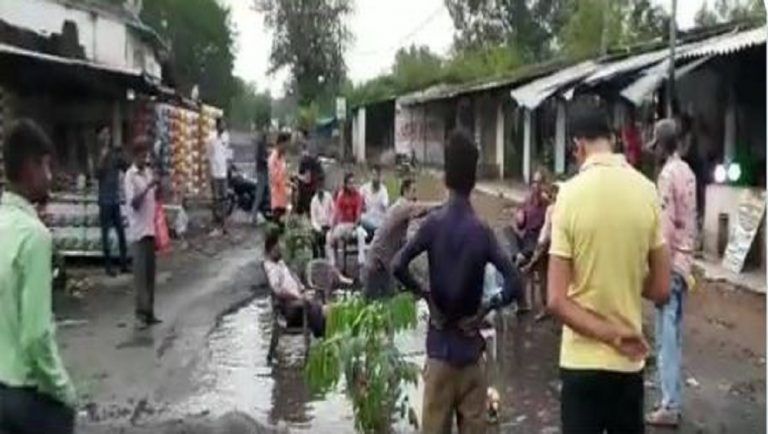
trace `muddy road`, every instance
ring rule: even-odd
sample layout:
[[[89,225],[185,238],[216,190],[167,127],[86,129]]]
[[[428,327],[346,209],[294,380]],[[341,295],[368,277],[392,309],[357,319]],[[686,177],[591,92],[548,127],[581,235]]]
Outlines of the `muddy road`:
[[[90,287],[76,297],[59,295],[56,300],[56,316],[62,322],[58,332],[64,358],[82,394],[78,433],[256,433],[287,432],[337,433],[353,432],[351,405],[341,393],[313,397],[302,374],[302,339],[288,337],[281,341],[276,365],[270,368],[265,362],[269,338],[270,308],[259,264],[261,257],[261,233],[241,225],[228,238],[212,239],[202,236],[192,239],[192,248],[161,259],[158,277],[157,313],[165,322],[150,332],[133,331],[131,281],[127,275],[114,280],[100,276],[100,270],[84,269],[78,272],[90,279]],[[686,309],[684,344],[684,425],[679,432],[702,433],[765,433],[765,297],[708,284],[690,295]],[[559,433],[557,362],[560,327],[551,320],[535,323],[531,316],[516,317],[507,313],[505,330],[498,332],[497,359],[489,368],[490,380],[502,394],[501,422],[490,432],[517,433]],[[477,211],[495,227],[508,218],[510,205],[493,197],[477,195],[474,200]],[[397,338],[398,342],[414,363],[423,363],[424,320],[417,329]],[[419,194],[426,199],[439,199],[443,194],[439,180],[425,178],[418,181]],[[655,400],[654,367],[647,368],[647,406]],[[409,393],[418,412],[420,391],[418,386]],[[647,323],[652,325],[652,305],[646,309]],[[408,432],[403,425],[396,432]]]

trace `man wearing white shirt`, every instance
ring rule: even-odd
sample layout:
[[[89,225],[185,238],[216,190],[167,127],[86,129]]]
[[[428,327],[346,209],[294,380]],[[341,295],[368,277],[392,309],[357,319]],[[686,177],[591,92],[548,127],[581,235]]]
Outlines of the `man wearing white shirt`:
[[[324,176],[321,174],[318,178],[318,191],[311,200],[310,209],[310,219],[314,234],[313,255],[316,258],[323,257],[325,248],[327,235],[332,223],[334,209],[332,195],[322,188],[324,184]]]
[[[126,173],[124,181],[128,224],[128,239],[133,245],[133,266],[136,295],[136,305],[135,310],[137,326],[142,329],[160,322],[154,314],[155,275],[156,271],[155,250],[155,231],[154,222],[157,188],[158,182],[147,164],[148,156],[148,150],[145,144],[137,144],[134,148],[134,163]]]
[[[227,185],[227,171],[229,162],[231,159],[231,153],[229,149],[229,136],[225,129],[225,124],[223,118],[218,118],[216,124],[217,131],[210,137],[208,145],[208,150],[209,164],[211,173],[213,200],[213,215],[215,228],[211,235],[217,235],[225,231],[224,224],[225,217],[224,202],[226,197]]]
[[[389,206],[389,198],[387,190],[381,183],[381,167],[375,164],[372,169],[373,177],[370,182],[361,187],[360,192],[363,197],[364,203],[364,211],[361,220],[361,225],[366,231],[370,238],[381,225],[383,221]]]

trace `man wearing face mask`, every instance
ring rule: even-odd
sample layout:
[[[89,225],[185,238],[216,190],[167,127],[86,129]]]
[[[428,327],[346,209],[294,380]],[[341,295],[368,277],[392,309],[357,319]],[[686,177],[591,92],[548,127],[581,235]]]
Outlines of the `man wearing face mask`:
[[[626,162],[622,155],[613,153],[613,138],[607,116],[602,109],[587,105],[575,106],[570,116],[574,155],[580,166],[580,172],[561,187],[553,212],[547,302],[549,311],[564,323],[560,356],[561,380],[561,420],[563,433],[644,433],[643,371],[648,345],[642,333],[642,297],[661,305],[669,296],[670,261],[662,234],[661,212],[654,185]]]
[[[46,203],[51,178],[50,161],[52,146],[48,137],[36,124],[29,120],[20,120],[11,130],[5,141],[5,169],[9,183],[0,203],[0,238],[2,245],[0,252],[0,432],[67,434],[74,431],[75,390],[59,355],[55,339],[55,328],[52,312],[51,268],[52,248],[51,234],[38,217],[34,204]]]

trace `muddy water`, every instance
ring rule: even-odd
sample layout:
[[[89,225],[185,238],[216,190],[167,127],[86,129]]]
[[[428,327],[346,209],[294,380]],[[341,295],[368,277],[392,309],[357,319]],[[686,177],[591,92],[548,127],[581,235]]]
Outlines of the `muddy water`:
[[[189,415],[202,414],[217,417],[233,410],[241,412],[277,428],[287,428],[292,432],[355,432],[351,404],[340,391],[322,396],[313,396],[305,380],[303,368],[303,339],[299,336],[283,336],[279,344],[276,359],[272,367],[267,365],[266,359],[269,343],[271,320],[268,298],[261,296],[237,311],[222,318],[218,325],[209,336],[206,361],[194,375],[199,382],[191,397],[184,400],[175,409],[176,413]],[[397,337],[397,344],[408,356],[409,360],[422,366],[424,360],[423,345],[424,328],[422,322],[415,330]],[[410,399],[418,413],[420,386],[409,390]],[[398,427],[400,433],[408,427]]]

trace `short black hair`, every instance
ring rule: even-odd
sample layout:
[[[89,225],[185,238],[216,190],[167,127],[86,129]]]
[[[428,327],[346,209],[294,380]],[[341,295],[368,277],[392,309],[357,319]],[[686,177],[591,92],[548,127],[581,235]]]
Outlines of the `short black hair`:
[[[405,179],[404,181],[403,179],[400,189],[400,196],[404,196],[407,191],[414,185],[414,183],[413,179]]]
[[[660,146],[662,152],[665,157],[671,156],[678,151],[679,147],[679,141],[677,136],[670,137],[666,137],[659,140],[657,146]]]
[[[569,114],[569,130],[571,138],[593,140],[600,138],[610,139],[613,135],[607,112],[603,107],[598,106],[594,103],[583,102],[574,105]]]
[[[4,167],[6,175],[9,181],[14,182],[20,181],[22,167],[30,160],[39,161],[44,157],[52,154],[53,147],[50,139],[47,134],[43,131],[39,125],[30,119],[24,118],[16,122],[11,128],[7,137],[4,148]]]
[[[354,173],[352,172],[348,172],[346,173],[345,174],[343,179],[344,183],[344,184],[348,183],[350,179],[351,179],[354,177]]]
[[[479,152],[470,136],[464,130],[455,130],[449,136],[447,144],[444,151],[445,179],[446,186],[450,189],[462,194],[468,195],[474,187],[476,182],[477,163],[479,156]]]
[[[381,165],[376,163],[371,166],[371,170],[375,172],[381,173],[382,169]]]
[[[279,243],[280,235],[279,230],[271,230],[266,233],[265,238],[265,246],[264,244],[265,253],[270,251]]]
[[[279,144],[280,143],[285,143],[290,141],[290,136],[288,133],[282,132],[278,134],[276,142]]]

